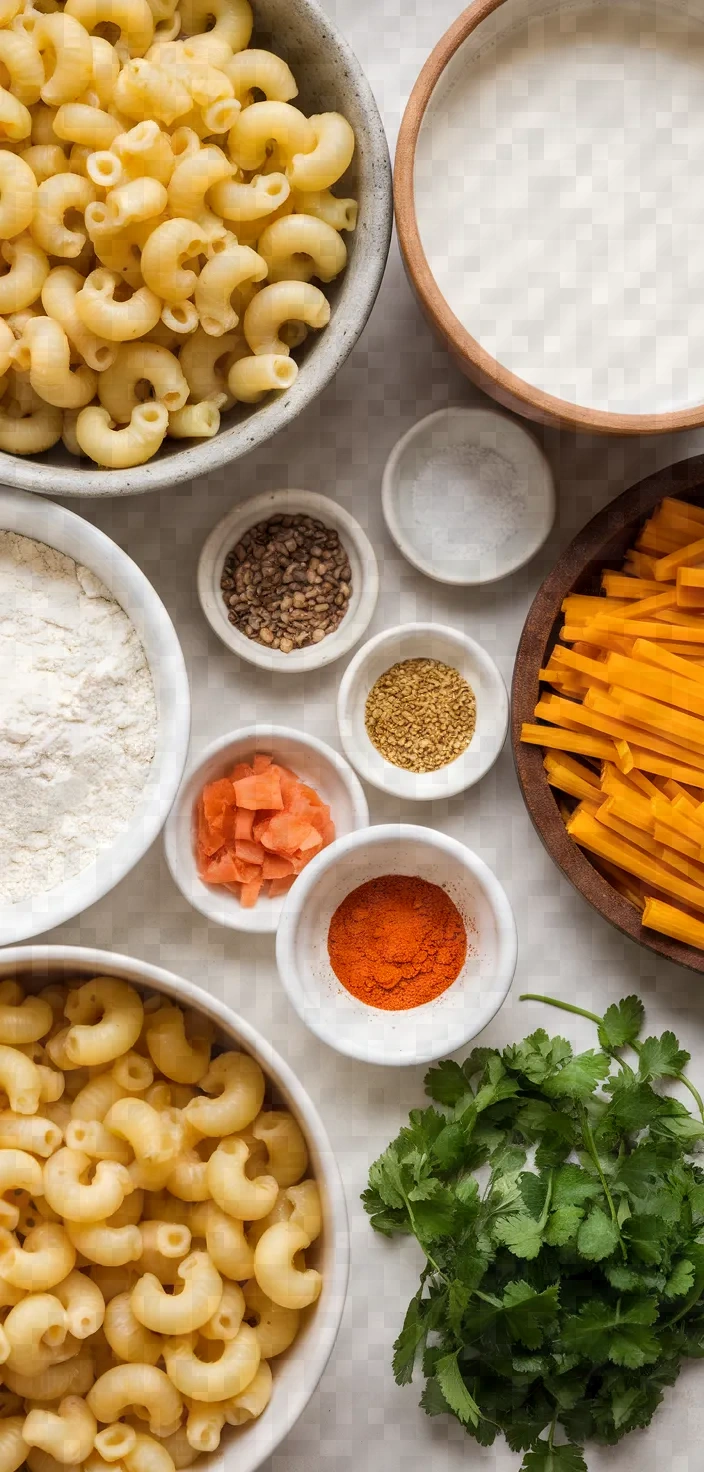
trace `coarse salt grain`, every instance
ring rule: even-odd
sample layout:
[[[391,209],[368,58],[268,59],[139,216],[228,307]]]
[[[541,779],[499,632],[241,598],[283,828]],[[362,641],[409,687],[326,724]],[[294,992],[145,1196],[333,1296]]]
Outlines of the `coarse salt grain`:
[[[426,547],[431,561],[437,562],[478,560],[498,550],[529,525],[529,507],[526,486],[513,463],[497,451],[485,446],[450,445],[442,449],[425,448],[410,486],[411,535],[418,545]]]

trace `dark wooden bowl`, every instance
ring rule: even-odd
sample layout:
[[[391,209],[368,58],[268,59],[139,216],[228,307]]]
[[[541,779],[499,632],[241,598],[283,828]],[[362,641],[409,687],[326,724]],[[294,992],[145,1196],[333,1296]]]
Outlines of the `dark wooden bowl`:
[[[661,471],[630,488],[597,514],[572,541],[540,588],[528,614],[517,651],[512,688],[511,736],[516,770],[524,801],[538,834],[552,859],[575,887],[600,914],[622,932],[653,951],[698,972],[704,972],[704,952],[641,927],[639,912],[609,884],[567,833],[543,764],[542,748],[520,743],[521,723],[535,721],[534,710],[539,694],[539,670],[545,666],[563,620],[561,604],[569,592],[595,593],[600,591],[600,576],[603,568],[620,568],[626,551],[636,540],[639,525],[664,496],[674,496],[704,506],[704,454]]]

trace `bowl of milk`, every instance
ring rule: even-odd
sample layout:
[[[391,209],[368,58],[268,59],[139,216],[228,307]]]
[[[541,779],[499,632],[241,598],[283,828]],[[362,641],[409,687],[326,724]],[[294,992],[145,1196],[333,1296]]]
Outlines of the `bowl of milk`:
[[[612,433],[668,433],[704,423],[704,201],[694,185],[692,163],[704,140],[704,14],[692,5],[640,0],[476,0],[443,38],[422,70],[403,119],[396,160],[396,211],[403,255],[420,301],[468,375],[504,404],[542,422]]]

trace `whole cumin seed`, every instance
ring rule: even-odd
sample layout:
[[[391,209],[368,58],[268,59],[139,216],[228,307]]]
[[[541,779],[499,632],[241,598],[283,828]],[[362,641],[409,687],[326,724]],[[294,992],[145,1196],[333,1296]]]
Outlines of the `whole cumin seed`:
[[[365,726],[371,741],[383,757],[394,765],[416,773],[435,771],[456,759],[470,744],[476,725],[476,698],[470,686],[456,668],[430,658],[415,658],[396,663],[378,678],[368,695],[365,708]]]

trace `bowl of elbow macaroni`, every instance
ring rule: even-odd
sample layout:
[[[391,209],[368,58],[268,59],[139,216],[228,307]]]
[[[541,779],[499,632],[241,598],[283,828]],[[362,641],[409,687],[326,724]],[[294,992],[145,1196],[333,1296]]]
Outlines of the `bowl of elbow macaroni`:
[[[90,1472],[113,1465],[125,1472],[170,1472],[196,1463],[208,1472],[230,1465],[251,1472],[270,1456],[307,1404],[332,1351],[344,1305],[350,1249],[343,1188],[324,1128],[301,1083],[259,1034],[205,991],[146,963],[87,949],[53,946],[7,949],[0,960],[0,1363],[0,1467],[43,1472],[59,1463]]]
[[[0,287],[0,479],[16,487],[62,495],[126,494],[162,487],[215,470],[279,431],[317,395],[342,365],[367,320],[383,274],[391,230],[390,166],[383,126],[358,61],[314,0],[255,0],[255,14],[248,0],[64,0],[45,14],[41,0],[0,0]]]

